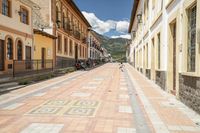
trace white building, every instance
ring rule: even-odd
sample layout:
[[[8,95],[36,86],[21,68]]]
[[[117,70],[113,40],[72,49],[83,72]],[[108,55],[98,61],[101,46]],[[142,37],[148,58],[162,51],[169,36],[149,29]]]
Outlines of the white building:
[[[200,1],[192,0],[134,0],[134,2],[129,30],[132,36],[132,43],[130,47],[131,51],[129,55],[130,59],[130,62],[133,62],[133,66],[142,73],[146,75],[150,79],[154,81],[163,89],[173,94],[187,104],[197,111],[200,111],[197,107],[194,107],[192,101],[196,101],[200,95],[196,93],[197,89],[200,89],[200,45],[200,15],[196,15],[200,13]],[[199,103],[194,103],[199,105]]]
[[[88,52],[88,59],[92,60],[93,61],[101,60],[101,56],[103,51],[102,50],[101,46],[100,41],[97,36],[95,32],[91,30],[89,33],[89,37]]]

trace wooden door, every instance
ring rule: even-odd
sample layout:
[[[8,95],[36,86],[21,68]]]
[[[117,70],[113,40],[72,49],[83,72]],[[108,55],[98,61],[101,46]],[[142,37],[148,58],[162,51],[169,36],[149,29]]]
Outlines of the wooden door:
[[[155,78],[155,48],[154,39],[152,39],[152,44],[151,48],[152,46],[151,51],[151,61],[152,59],[151,64],[151,71],[152,69],[151,76],[153,77],[151,77],[154,82]]]
[[[75,61],[78,61],[78,44],[75,44]]]
[[[31,47],[30,46],[26,46],[26,51],[25,49],[26,53],[25,51],[26,54],[25,58],[26,56],[25,60],[26,58],[26,69],[31,69],[32,64],[31,66],[32,62],[31,61]]]
[[[31,47],[30,46],[26,46],[26,60],[31,60]]]
[[[3,71],[4,69],[4,61],[5,63],[4,56],[4,41],[2,40],[0,40],[0,71]]]
[[[42,63],[41,61],[42,65],[41,63],[43,69],[44,67],[45,69],[45,62],[46,56],[46,52],[45,48],[42,48],[41,53],[41,57]]]

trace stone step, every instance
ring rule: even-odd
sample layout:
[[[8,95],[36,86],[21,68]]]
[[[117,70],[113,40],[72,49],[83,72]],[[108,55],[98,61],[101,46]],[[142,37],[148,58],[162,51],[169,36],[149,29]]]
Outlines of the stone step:
[[[11,83],[6,83],[0,84],[0,89],[8,88],[18,86],[18,82],[9,82]]]
[[[17,85],[17,86],[6,88],[0,88],[0,94],[3,93],[14,90],[22,88],[26,86],[27,85]]]

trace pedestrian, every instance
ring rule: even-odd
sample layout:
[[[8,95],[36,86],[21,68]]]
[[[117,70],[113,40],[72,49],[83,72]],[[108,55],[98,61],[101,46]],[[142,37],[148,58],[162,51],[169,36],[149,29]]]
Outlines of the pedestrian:
[[[124,65],[121,61],[119,69],[123,72],[124,70],[123,71]]]

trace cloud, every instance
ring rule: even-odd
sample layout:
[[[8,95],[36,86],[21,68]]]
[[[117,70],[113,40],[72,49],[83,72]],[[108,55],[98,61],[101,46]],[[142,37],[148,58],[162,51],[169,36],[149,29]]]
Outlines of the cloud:
[[[104,34],[110,32],[112,30],[114,30],[118,32],[119,33],[127,33],[129,25],[129,22],[126,20],[120,21],[108,20],[104,21],[100,19],[93,13],[89,13],[85,11],[82,11],[83,14],[89,22],[95,31],[101,34]]]
[[[122,38],[131,39],[131,36],[128,34],[124,34],[126,35],[113,36],[110,37],[112,38]]]
[[[128,32],[129,22],[127,21],[119,21],[118,23],[117,21],[116,27],[116,31],[120,32],[121,33],[127,33]]]
[[[107,33],[108,32],[113,29],[115,29],[116,26],[115,21],[110,20],[104,21],[103,21],[96,17],[97,16],[93,13],[88,13],[84,11],[82,12],[83,14],[89,22],[96,32],[100,33],[101,34]]]

